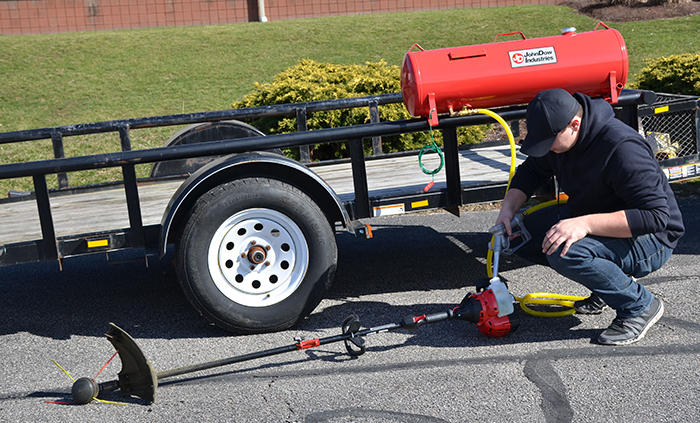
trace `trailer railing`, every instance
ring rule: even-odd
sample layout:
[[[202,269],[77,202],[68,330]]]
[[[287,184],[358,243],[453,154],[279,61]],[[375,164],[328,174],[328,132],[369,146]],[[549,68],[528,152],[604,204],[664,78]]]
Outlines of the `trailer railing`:
[[[232,119],[243,120],[257,118],[295,116],[297,120],[297,129],[301,132],[308,130],[307,119],[308,113],[353,108],[368,107],[371,123],[379,123],[378,106],[402,102],[401,93],[392,93],[372,96],[277,105],[262,106],[258,107],[173,115],[127,119],[97,122],[0,133],[0,144],[5,144],[38,140],[51,139],[54,158],[59,159],[65,158],[64,139],[68,137],[113,132],[118,132],[120,137],[121,151],[131,151],[130,131],[134,129],[171,126],[223,121]],[[309,145],[300,146],[300,158],[302,163],[310,163]],[[60,171],[57,175],[59,188],[66,188],[70,186],[67,174]],[[374,154],[382,154],[381,137],[372,137],[373,150]]]
[[[120,135],[121,151],[116,152],[0,165],[0,179],[23,177],[33,177],[34,197],[38,207],[42,238],[40,242],[25,246],[37,260],[54,260],[60,257],[51,209],[47,175],[102,168],[121,167],[126,198],[129,227],[124,233],[131,248],[148,248],[147,241],[155,228],[145,229],[140,207],[135,165],[181,159],[304,146],[333,142],[348,141],[352,165],[354,196],[350,209],[352,220],[371,216],[363,140],[430,130],[427,119],[414,119],[373,123],[351,126],[293,133],[222,140],[203,143],[176,145],[135,151],[131,150],[130,130],[134,129],[266,116],[282,116],[312,111],[329,110],[333,108],[366,107],[397,102],[400,97],[399,93],[377,96],[286,105],[267,106],[254,108],[132,119],[11,132],[0,134],[0,144],[47,139],[54,141],[54,151],[60,155],[63,137],[116,131]],[[465,196],[477,195],[466,202],[491,201],[504,193],[505,185],[490,186],[480,193],[463,192],[461,184],[457,131],[458,127],[494,123],[493,119],[485,114],[459,117],[443,117],[435,128],[443,132],[446,187],[441,193],[430,194],[439,196],[439,207],[449,209],[465,204]],[[623,120],[636,128],[637,122],[637,104],[653,102],[654,93],[624,90],[618,102]],[[525,117],[525,106],[498,108],[498,114],[506,121],[517,121]]]
[[[41,243],[29,247],[38,250],[33,254],[40,260],[54,260],[59,258],[55,228],[51,210],[49,190],[46,177],[51,174],[63,175],[69,172],[121,166],[129,221],[128,235],[131,248],[146,248],[147,237],[140,206],[135,166],[141,164],[198,157],[214,156],[253,151],[306,146],[330,142],[349,141],[355,189],[355,209],[359,210],[355,218],[369,217],[369,202],[362,139],[429,130],[427,120],[421,119],[373,123],[353,126],[257,137],[241,138],[194,144],[176,145],[135,151],[131,149],[130,131],[134,129],[228,120],[304,114],[309,112],[354,107],[367,107],[398,102],[401,94],[388,94],[378,96],[230,110],[110,121],[10,132],[0,134],[0,144],[52,139],[54,152],[61,156],[64,137],[110,132],[118,132],[121,142],[121,151],[116,152],[0,165],[0,179],[32,177],[34,188],[33,198],[37,204],[42,236]],[[445,119],[449,122],[439,128],[445,130],[446,151],[451,150],[448,161],[457,161],[456,135],[458,126],[488,123],[491,118],[479,116]],[[459,204],[459,169],[456,174],[447,175],[449,187],[455,194],[448,194],[448,203]],[[520,119],[524,114],[524,110],[508,111],[511,119]]]

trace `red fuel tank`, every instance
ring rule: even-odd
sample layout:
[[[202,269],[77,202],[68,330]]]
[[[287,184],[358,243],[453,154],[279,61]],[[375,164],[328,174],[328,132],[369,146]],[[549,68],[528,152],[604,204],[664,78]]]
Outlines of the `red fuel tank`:
[[[576,33],[576,28],[565,28],[560,36],[528,39],[520,32],[497,35],[494,43],[433,50],[424,50],[416,43],[404,57],[401,74],[401,89],[404,102],[411,115],[431,117],[431,124],[437,124],[437,114],[469,108],[484,108],[529,103],[539,91],[554,88],[562,88],[572,93],[579,92],[593,96],[602,96],[615,103],[620,92],[626,82],[628,73],[628,57],[625,43],[620,33],[600,22],[592,32]],[[523,39],[498,42],[498,38],[507,35],[519,35]],[[412,51],[417,46],[420,50]]]

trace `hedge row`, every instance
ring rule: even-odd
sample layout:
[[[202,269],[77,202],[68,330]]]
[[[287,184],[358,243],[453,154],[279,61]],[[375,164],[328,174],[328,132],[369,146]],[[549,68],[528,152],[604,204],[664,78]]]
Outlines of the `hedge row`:
[[[635,87],[642,89],[663,93],[693,95],[700,95],[700,54],[681,54],[649,60],[644,68],[636,75],[636,80]]]
[[[251,93],[247,94],[242,101],[232,103],[237,108],[357,97],[400,92],[400,69],[396,66],[391,66],[382,61],[376,63],[368,62],[363,65],[343,65],[327,63],[319,63],[312,60],[301,60],[299,64],[290,68],[275,76],[272,82],[264,84],[256,83]],[[307,118],[308,129],[312,130],[370,123],[369,108],[356,108],[312,113]],[[385,153],[420,149],[430,141],[430,133],[414,133],[382,138],[382,148]],[[286,118],[262,118],[247,122],[266,133],[273,134],[295,132],[297,128],[296,117]],[[311,153],[312,160],[322,160],[349,157],[347,143],[332,143],[313,146]],[[412,118],[402,103],[379,106],[379,116],[381,121],[402,120]],[[458,133],[461,144],[479,142],[483,139],[487,126],[462,128]],[[435,131],[434,135],[438,144],[442,143],[440,131]],[[367,154],[371,154],[371,143],[366,140],[365,149]],[[298,158],[297,150],[284,151],[290,156]]]

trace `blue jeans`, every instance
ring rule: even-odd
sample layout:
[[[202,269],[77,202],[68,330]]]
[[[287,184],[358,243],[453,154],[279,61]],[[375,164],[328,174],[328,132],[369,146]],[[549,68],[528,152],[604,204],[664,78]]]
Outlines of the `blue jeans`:
[[[529,261],[550,266],[560,274],[585,286],[601,298],[623,318],[635,317],[644,313],[652,303],[653,296],[646,288],[634,279],[643,277],[662,267],[671,256],[672,250],[659,241],[652,233],[632,238],[614,238],[595,236],[587,236],[573,244],[564,257],[560,257],[560,249],[551,255],[542,254],[542,243],[545,233],[557,222],[570,216],[567,206],[551,206],[526,216],[524,224],[532,236],[531,240],[515,253]]]

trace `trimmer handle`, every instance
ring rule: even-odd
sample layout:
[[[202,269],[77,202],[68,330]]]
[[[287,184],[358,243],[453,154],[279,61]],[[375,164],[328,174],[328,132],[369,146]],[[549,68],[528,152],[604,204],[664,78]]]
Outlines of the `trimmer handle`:
[[[449,311],[430,314],[424,314],[420,316],[407,316],[402,320],[401,325],[402,328],[408,330],[415,330],[421,326],[427,324],[436,323],[445,320],[451,319],[453,316],[453,310],[447,310]]]

